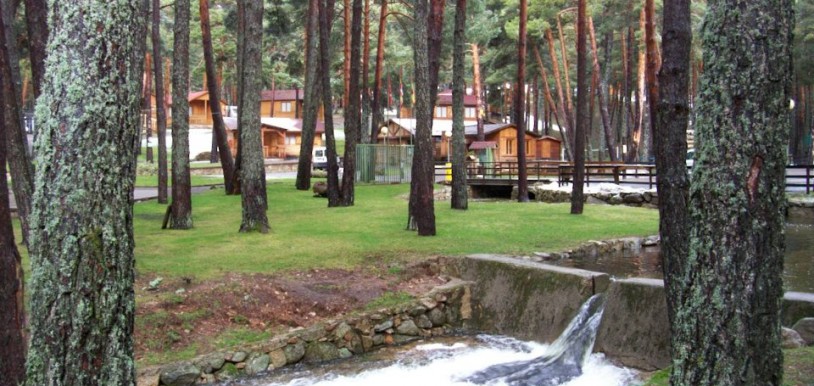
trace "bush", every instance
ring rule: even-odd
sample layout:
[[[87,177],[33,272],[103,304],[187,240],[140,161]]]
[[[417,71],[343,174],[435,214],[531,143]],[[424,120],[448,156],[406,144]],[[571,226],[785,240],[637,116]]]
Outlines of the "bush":
[[[207,151],[206,152],[202,152],[196,155],[194,159],[196,161],[209,161],[211,156],[211,152]]]
[[[157,163],[153,163],[139,162],[137,165],[137,172],[136,170],[138,176],[156,176],[158,173],[158,167]]]

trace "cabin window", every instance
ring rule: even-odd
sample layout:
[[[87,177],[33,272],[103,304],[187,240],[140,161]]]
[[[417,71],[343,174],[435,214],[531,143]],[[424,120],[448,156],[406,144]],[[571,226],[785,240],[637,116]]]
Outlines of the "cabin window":
[[[292,110],[292,103],[290,102],[282,102],[281,105],[281,111],[284,112],[291,112]]]
[[[507,155],[511,155],[515,154],[515,139],[506,139],[506,153]]]
[[[476,118],[476,108],[472,107],[469,107],[465,108],[465,118]]]
[[[527,140],[526,143],[526,154],[527,156],[532,155],[534,155],[534,150],[533,143],[531,140]]]
[[[440,106],[435,108],[436,111],[435,116],[438,118],[446,118],[447,116],[447,108],[444,106]]]
[[[286,136],[286,144],[289,145],[296,145],[297,141],[297,137],[293,135],[290,135]]]

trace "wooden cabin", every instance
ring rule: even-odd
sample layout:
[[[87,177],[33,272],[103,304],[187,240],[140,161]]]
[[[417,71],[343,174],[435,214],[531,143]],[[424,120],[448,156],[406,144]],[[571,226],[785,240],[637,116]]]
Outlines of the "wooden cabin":
[[[263,90],[261,93],[261,106],[260,113],[261,117],[280,118],[287,118],[302,119],[304,112],[304,90],[294,89],[283,89],[279,90]],[[321,102],[318,109],[318,120],[324,120],[324,110]]]
[[[435,109],[433,113],[434,120],[453,120],[453,105],[452,90],[445,90],[438,93]],[[477,100],[475,95],[464,95],[464,122],[477,122]]]
[[[267,118],[261,118],[261,138],[263,146],[263,153],[265,158],[274,158],[285,159],[298,158],[302,141],[302,120],[290,118]],[[238,142],[237,121],[235,118],[224,118],[227,128],[227,138],[231,151],[236,154]],[[317,122],[316,133],[314,140],[314,146],[323,146],[322,134],[324,133],[324,126],[321,122]]]
[[[544,160],[554,160],[558,161],[561,160],[562,142],[560,139],[550,136],[541,136],[537,141],[537,159]]]
[[[508,161],[517,161],[517,127],[513,124],[508,124],[501,123],[497,124],[485,124],[484,128],[485,142],[495,142],[496,146],[494,152],[494,160],[499,162]],[[534,160],[541,159],[541,155],[539,141],[540,137],[531,131],[527,130],[525,135],[526,157],[527,160]],[[477,125],[465,126],[465,131],[468,143],[477,138]],[[559,152],[555,158],[545,158],[548,159],[559,159]],[[545,143],[550,145],[550,140]],[[548,155],[551,154],[549,149]],[[551,139],[557,140],[552,137]]]
[[[190,114],[189,119],[189,125],[201,125],[212,126],[213,122],[210,107],[210,103],[209,93],[206,89],[202,91],[193,92],[188,94],[189,110]],[[224,116],[227,109],[227,104],[221,100],[221,112]],[[167,112],[168,120],[171,115],[171,110]]]

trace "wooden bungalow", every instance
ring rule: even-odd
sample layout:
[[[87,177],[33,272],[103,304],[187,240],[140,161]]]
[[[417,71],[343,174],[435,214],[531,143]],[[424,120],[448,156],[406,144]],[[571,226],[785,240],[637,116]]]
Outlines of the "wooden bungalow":
[[[453,120],[453,105],[452,90],[445,90],[438,93],[435,109],[433,113],[434,120]],[[464,122],[477,122],[477,100],[475,95],[464,95]]]
[[[206,90],[194,92],[188,94],[189,110],[190,110],[189,123],[191,125],[202,125],[211,126],[213,123],[210,108],[210,103],[209,92]],[[227,104],[221,100],[221,111],[224,116],[227,110]],[[168,120],[171,116],[171,109],[167,112]],[[172,101],[170,99],[170,105],[172,105]]]
[[[263,146],[264,158],[278,158],[282,159],[299,158],[300,148],[302,140],[302,120],[290,118],[261,118],[261,138]],[[237,132],[237,120],[234,118],[226,118],[227,128],[227,137],[231,151],[236,154],[237,147],[239,139]],[[314,146],[323,146],[322,134],[324,133],[324,126],[321,122],[317,122],[316,133],[314,140]]]
[[[494,151],[494,160],[499,162],[508,161],[517,161],[517,127],[513,124],[508,124],[501,123],[497,124],[485,124],[484,128],[485,142],[493,142],[497,145]],[[532,131],[527,130],[525,135],[526,157],[527,160],[535,160],[542,159],[559,160],[559,140],[552,137],[547,137],[541,138]],[[470,125],[465,127],[465,131],[468,143],[477,138],[477,125]]]
[[[541,136],[537,141],[537,159],[544,160],[553,160],[558,161],[562,159],[561,155],[562,147],[562,141],[559,139],[552,136]]]

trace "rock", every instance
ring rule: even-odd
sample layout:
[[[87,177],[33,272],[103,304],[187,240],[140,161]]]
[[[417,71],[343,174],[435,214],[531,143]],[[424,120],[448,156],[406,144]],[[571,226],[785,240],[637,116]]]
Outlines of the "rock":
[[[609,203],[597,197],[592,196],[588,196],[586,200],[587,205],[588,204],[597,205],[609,205]]]
[[[784,349],[789,349],[805,347],[806,343],[797,331],[782,326],[781,335],[781,347]]]
[[[182,364],[171,365],[164,369],[160,375],[160,380],[161,384],[169,386],[186,386],[193,385],[200,376],[201,374],[200,369],[190,363],[180,363]]]
[[[436,307],[437,303],[434,299],[428,298],[425,297],[420,299],[421,304],[428,309],[432,309]]]
[[[652,193],[649,191],[645,191],[642,195],[643,198],[645,202],[651,202],[652,198]]]
[[[419,339],[420,338],[416,336],[400,335],[397,334],[392,336],[393,340],[391,344],[400,345],[415,341]]]
[[[814,317],[808,317],[801,319],[795,323],[792,329],[796,331],[799,335],[805,342],[808,345],[814,345]]]
[[[159,386],[160,375],[158,374],[154,374],[152,375],[146,375],[139,377],[138,377],[136,385],[139,386]]]
[[[221,370],[217,371],[215,375],[218,380],[225,380],[230,379],[240,373],[240,372],[236,365],[232,363],[226,363]]]
[[[446,322],[446,314],[441,310],[437,308],[433,308],[428,314],[428,316],[434,327],[435,326],[443,326]]]
[[[285,367],[288,362],[284,350],[279,349],[273,351],[269,354],[271,365],[274,369]]]
[[[396,329],[397,333],[403,335],[414,336],[418,336],[421,332],[413,320],[408,320],[401,323]]]
[[[382,332],[387,330],[393,327],[394,323],[392,319],[389,319],[375,326],[374,327],[374,331],[377,332]]]
[[[318,325],[314,325],[305,329],[300,332],[300,337],[307,342],[311,342],[320,340],[320,339],[325,337],[326,333],[325,327],[319,324]]]
[[[307,363],[315,363],[333,360],[340,358],[339,350],[333,344],[326,342],[315,342],[308,345],[303,360]]]
[[[199,379],[197,384],[206,385],[213,384],[216,380],[215,375],[213,374],[203,374]]]
[[[417,317],[415,322],[418,327],[424,329],[429,329],[433,327],[433,323],[432,322],[427,315],[423,314]]]
[[[312,188],[313,194],[314,192],[314,197],[327,197],[327,189],[328,191],[327,183],[322,181],[317,181],[319,182],[315,182]]]
[[[231,357],[229,359],[230,362],[237,363],[245,361],[248,356],[248,353],[242,351],[238,351],[234,353],[233,353]]]
[[[161,283],[162,283],[163,279],[162,277],[157,277],[157,278],[149,282],[147,289],[148,290],[152,291],[157,290]]]
[[[609,203],[612,205],[619,205],[625,202],[620,194],[615,194],[617,195],[614,195],[610,198]]]
[[[366,335],[362,335],[361,338],[362,347],[365,352],[370,351],[374,346],[374,338]]]
[[[623,202],[626,204],[640,204],[644,202],[645,201],[643,195],[638,193],[629,193],[623,197]]]
[[[294,344],[290,344],[283,349],[287,364],[293,364],[299,362],[304,356],[306,351],[304,343],[301,342],[303,341],[299,341]]]
[[[658,235],[654,235],[656,236],[650,236],[646,238],[642,241],[642,246],[646,247],[659,245],[658,244],[660,240],[660,239]]]
[[[194,365],[200,369],[202,373],[207,374],[213,373],[223,367],[225,360],[223,354],[212,354],[203,357],[195,361]]]
[[[385,344],[386,339],[385,335],[381,334],[375,334],[372,339],[372,342],[374,346],[380,346],[384,344]]]
[[[245,368],[245,372],[250,375],[256,374],[260,372],[266,371],[270,363],[270,359],[269,355],[264,354],[255,356],[249,359]]]
[[[427,309],[427,308],[421,305],[414,307],[410,310],[409,314],[413,317],[417,317],[426,313]]]
[[[353,356],[353,353],[349,350],[347,348],[343,348],[339,350],[339,357],[343,359],[345,359],[349,358]]]
[[[346,340],[347,338],[349,333],[351,333],[353,329],[348,324],[343,322],[338,325],[334,330],[334,336],[339,340]]]

